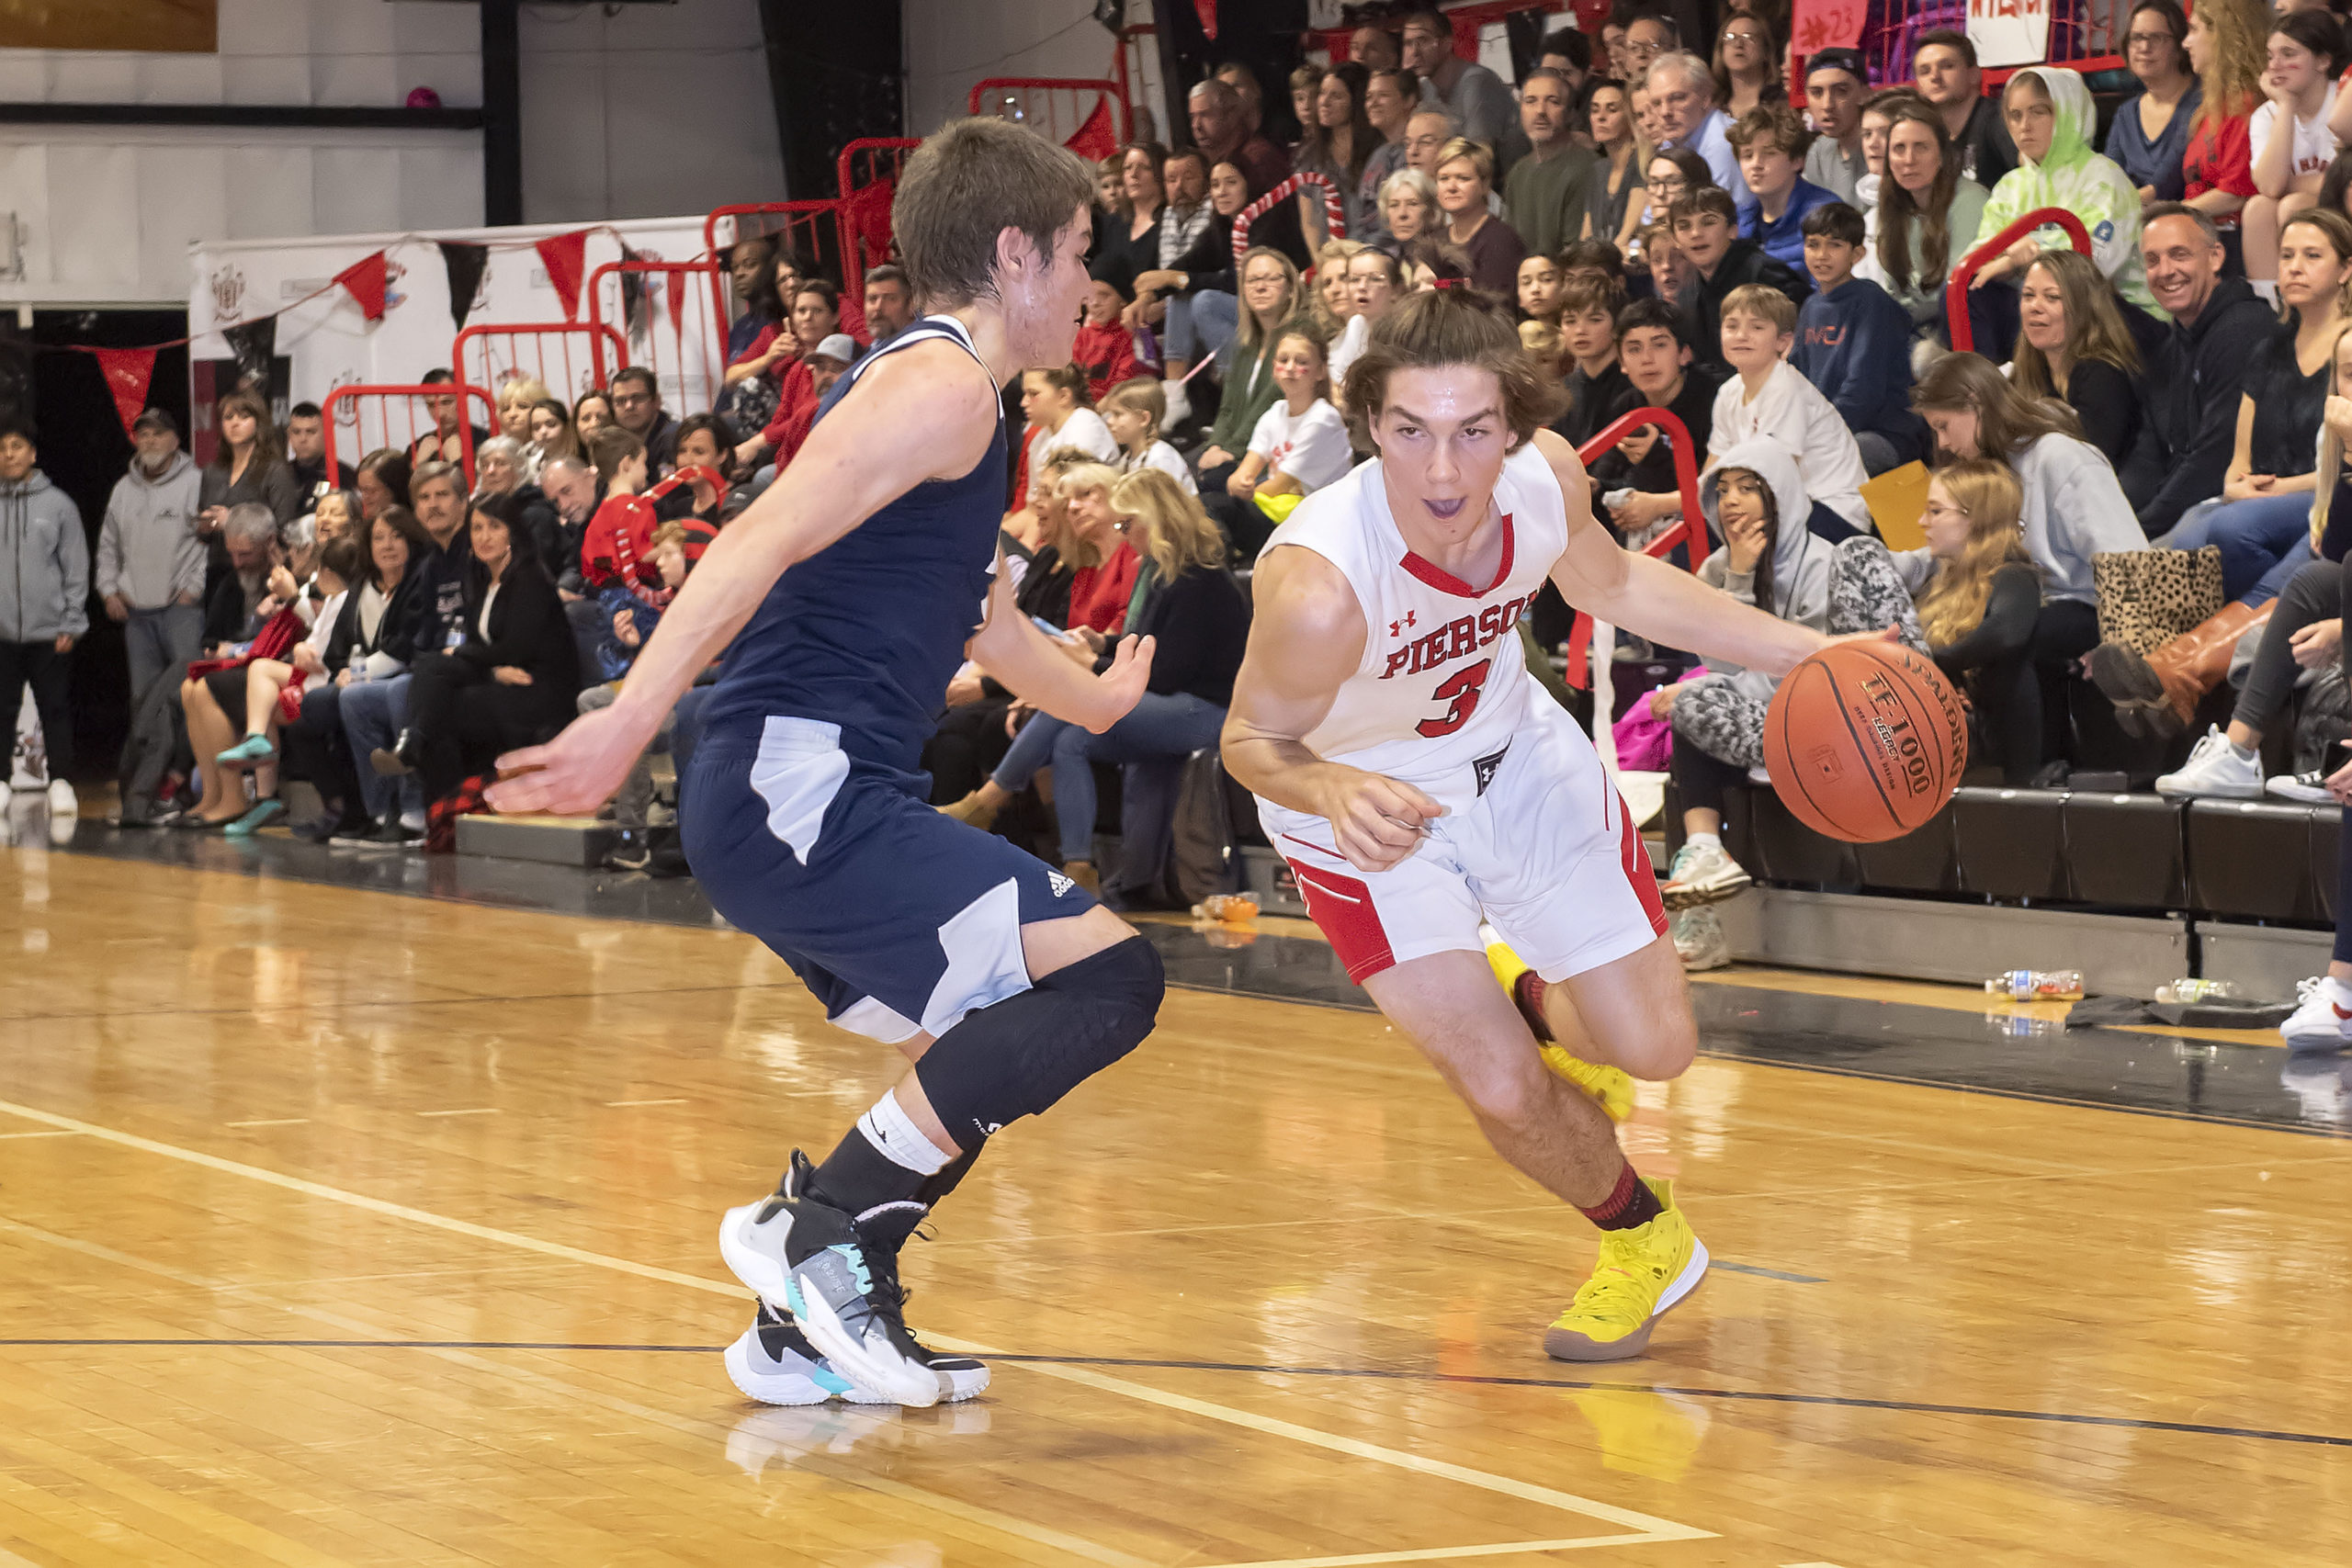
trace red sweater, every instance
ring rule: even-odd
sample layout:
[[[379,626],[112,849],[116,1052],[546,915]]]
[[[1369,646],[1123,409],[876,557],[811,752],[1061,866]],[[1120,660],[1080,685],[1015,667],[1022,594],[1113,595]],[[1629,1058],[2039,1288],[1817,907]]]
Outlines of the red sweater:
[[[1139,374],[1139,367],[1133,351],[1133,332],[1116,320],[1104,325],[1085,324],[1077,333],[1071,359],[1087,377],[1091,401],[1098,402],[1113,387]]]
[[[1140,564],[1140,557],[1131,545],[1122,538],[1114,554],[1101,566],[1077,569],[1072,575],[1069,625],[1073,628],[1083,625],[1114,638],[1122,631]]]

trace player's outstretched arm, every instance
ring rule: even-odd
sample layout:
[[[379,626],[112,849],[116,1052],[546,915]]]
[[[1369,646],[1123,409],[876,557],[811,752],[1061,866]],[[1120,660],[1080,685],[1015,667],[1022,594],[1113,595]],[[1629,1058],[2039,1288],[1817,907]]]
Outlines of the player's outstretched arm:
[[[967,646],[967,657],[1015,695],[1053,716],[1102,734],[1127,715],[1146,690],[1156,638],[1127,637],[1117,644],[1110,668],[1098,674],[1078,664],[1016,607],[1009,577],[1001,561],[989,597],[985,623]]]
[[[1253,581],[1254,614],[1250,637],[1220,742],[1227,771],[1255,795],[1331,822],[1339,850],[1361,871],[1386,870],[1415,852],[1427,820],[1442,814],[1442,808],[1408,784],[1318,757],[1303,740],[1328,715],[1340,689],[1362,660],[1367,630],[1361,607],[1341,572],[1324,558],[1300,547],[1275,548],[1261,559]]]
[[[985,456],[996,426],[995,389],[962,348],[944,344],[918,345],[878,363],[814,428],[792,465],[710,547],[644,647],[613,705],[575,720],[553,742],[503,755],[487,800],[498,811],[572,814],[593,810],[612,795],[693,678],[729,643],[786,570],[827,547],[884,506],[928,479],[965,475]]]
[[[1724,659],[1777,676],[1830,640],[1821,634],[1734,600],[1669,563],[1626,550],[1590,514],[1590,485],[1572,446],[1551,431],[1538,431],[1533,439],[1551,464],[1566,500],[1568,525],[1567,547],[1549,574],[1570,606],[1665,646]]]

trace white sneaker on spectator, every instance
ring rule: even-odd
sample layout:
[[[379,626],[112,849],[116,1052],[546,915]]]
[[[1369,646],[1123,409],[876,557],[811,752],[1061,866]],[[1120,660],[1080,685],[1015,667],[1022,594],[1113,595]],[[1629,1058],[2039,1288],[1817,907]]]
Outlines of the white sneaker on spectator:
[[[1161,387],[1166,404],[1166,412],[1162,423],[1162,428],[1171,428],[1181,424],[1190,418],[1192,412],[1186,383],[1179,379],[1170,378],[1162,381]]]
[[[2156,792],[2163,795],[2258,800],[2264,793],[2264,781],[2258,757],[2241,757],[2219,727],[2210,727],[2179,771],[2160,776],[2154,782]]]
[[[2302,773],[2271,777],[2265,784],[2265,793],[2271,796],[2310,805],[2333,804],[2334,798],[2324,785],[2327,774],[2324,770],[2314,769]]]
[[[1668,910],[1687,908],[1713,903],[1730,897],[1749,886],[1752,878],[1718,843],[1686,842],[1676,854],[1660,894]]]
[[[1718,915],[1712,908],[1685,908],[1669,917],[1668,935],[1686,971],[1705,971],[1727,966],[1731,962],[1726,936]]]
[[[1747,770],[1747,779],[1750,784],[1761,786],[1769,786],[1772,784],[1768,770],[1762,763]]]
[[[2290,1049],[2301,1055],[2339,1051],[2352,1044],[2352,989],[2330,976],[2324,976],[2298,983],[2301,1006],[2278,1028]]]
[[[52,816],[78,816],[79,803],[77,795],[71,783],[62,778],[51,780],[47,789],[48,806]]]

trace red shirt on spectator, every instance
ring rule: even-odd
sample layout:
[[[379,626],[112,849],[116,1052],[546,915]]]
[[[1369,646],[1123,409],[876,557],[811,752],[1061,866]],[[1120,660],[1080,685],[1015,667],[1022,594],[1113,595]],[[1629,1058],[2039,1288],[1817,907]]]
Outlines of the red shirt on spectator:
[[[1134,353],[1134,333],[1116,319],[1101,326],[1090,323],[1080,327],[1072,349],[1072,362],[1087,376],[1091,400],[1098,403],[1113,387],[1141,373]]]
[[[1018,512],[1027,504],[1030,483],[1030,466],[1043,426],[1030,423],[1025,429],[1015,468],[1016,479],[1008,512]]]
[[[784,374],[776,412],[762,433],[762,438],[773,452],[781,454],[788,434],[797,423],[798,437],[791,445],[796,452],[800,440],[804,441],[820,399],[814,389],[812,370],[805,358],[796,359]],[[779,455],[777,460],[779,467],[787,459]]]
[[[1110,637],[1121,633],[1141,559],[1131,545],[1122,538],[1113,555],[1100,566],[1077,569],[1073,573],[1070,593],[1069,627],[1088,626]]]
[[[2184,153],[2185,197],[2191,200],[2206,192],[2217,190],[2249,198],[2259,193],[2253,177],[2248,116],[2239,115],[2223,118],[2217,126],[2201,118],[2193,129]],[[2239,213],[2212,214],[2216,226],[2226,231],[2239,229]]]

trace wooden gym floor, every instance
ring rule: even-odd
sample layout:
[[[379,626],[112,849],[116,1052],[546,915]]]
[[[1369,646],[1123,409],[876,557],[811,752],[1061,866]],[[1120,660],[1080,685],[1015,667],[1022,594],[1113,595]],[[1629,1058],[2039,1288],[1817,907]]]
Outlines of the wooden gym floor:
[[[768,1410],[736,1395],[715,1354],[750,1316],[713,1244],[719,1211],[768,1189],[795,1143],[824,1147],[894,1074],[893,1055],[827,1027],[788,970],[728,931],[509,908],[34,848],[0,856],[0,1564],[816,1564],[883,1568],[1600,1562],[1658,1568],[2034,1563],[2340,1565],[2352,1557],[2352,1380],[2339,1348],[2352,1245],[2339,1063],[2286,1084],[2307,1113],[2266,1123],[2105,1093],[2064,1040],[2006,1037],[2012,1082],[1969,1085],[1846,1071],[1875,1030],[1894,1062],[1948,1022],[1988,1043],[1980,1000],[1942,989],[1742,974],[1697,988],[1712,1054],[1677,1084],[1647,1088],[1624,1139],[1642,1169],[1673,1178],[1720,1265],[1638,1362],[1581,1369],[1545,1360],[1539,1337],[1590,1263],[1591,1232],[1488,1156],[1465,1115],[1372,1013],[1201,990],[1172,991],[1156,1039],[1050,1116],[1008,1134],[907,1262],[919,1328],[995,1356],[995,1386],[959,1408]],[[2111,1080],[2200,1051],[2276,1099],[2284,1052],[2117,1034]],[[1819,1035],[1845,1063],[1762,1059]]]

